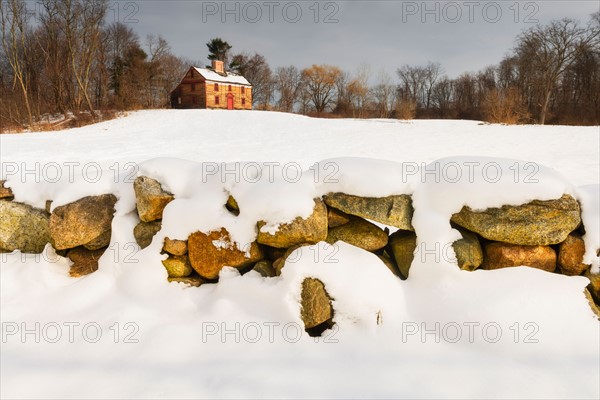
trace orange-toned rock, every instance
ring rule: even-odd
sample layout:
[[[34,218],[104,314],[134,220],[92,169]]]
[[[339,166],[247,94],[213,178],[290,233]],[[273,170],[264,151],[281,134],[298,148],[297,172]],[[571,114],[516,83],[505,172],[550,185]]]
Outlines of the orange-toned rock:
[[[208,233],[198,232],[192,234],[188,239],[188,254],[192,266],[202,278],[209,279],[216,279],[223,267],[228,266],[240,269],[244,268],[262,259],[263,255],[262,251],[256,242],[253,242],[247,246],[242,245],[241,251],[237,244],[232,242],[229,233],[224,227],[217,231],[213,231]]]
[[[181,256],[187,254],[188,250],[187,241],[173,239],[165,238],[163,250],[170,254],[177,256]]]
[[[89,250],[83,247],[78,247],[68,252],[67,256],[73,263],[70,268],[69,273],[71,277],[79,277],[93,273],[98,269],[98,261],[105,251],[106,249]]]
[[[6,188],[4,185],[6,181],[2,180],[0,180],[0,199],[11,200],[15,199],[14,198],[13,192],[10,188]]]
[[[56,207],[51,214],[49,227],[51,236],[55,249],[60,250],[73,248],[90,243],[94,244],[93,248],[100,248],[104,244],[110,243],[110,232],[117,199],[112,193],[98,196],[88,196],[63,206]]]
[[[516,245],[498,242],[493,242],[485,245],[485,255],[482,267],[489,270],[518,266],[527,266],[544,270],[550,272],[554,272],[556,268],[556,253],[550,246],[536,246]]]
[[[583,239],[579,235],[570,234],[565,241],[560,244],[559,249],[558,262],[561,272],[566,275],[570,275],[575,276],[581,274],[590,266],[582,263],[583,257],[585,253],[585,244]]]
[[[136,203],[138,214],[143,222],[151,222],[162,218],[162,214],[164,209],[168,203],[174,200],[174,196],[162,189],[160,182],[149,177],[141,176],[136,179],[134,183],[134,189],[136,197]]]
[[[345,213],[332,207],[327,207],[328,228],[333,228],[338,227],[347,223],[351,221],[347,213]]]

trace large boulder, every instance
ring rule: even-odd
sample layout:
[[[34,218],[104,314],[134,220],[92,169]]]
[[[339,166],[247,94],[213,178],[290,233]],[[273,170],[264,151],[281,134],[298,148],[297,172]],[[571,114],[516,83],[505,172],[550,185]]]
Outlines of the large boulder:
[[[406,231],[398,231],[390,235],[388,247],[387,251],[395,260],[402,277],[408,278],[411,265],[414,258],[414,253],[417,246],[417,237],[414,232]]]
[[[172,278],[176,278],[185,277],[191,275],[193,271],[193,269],[187,256],[170,256],[166,259],[161,261],[167,271],[168,277]]]
[[[585,252],[585,244],[582,236],[571,234],[559,245],[558,262],[560,269],[563,274],[573,276],[580,275],[590,266],[582,263]]]
[[[388,242],[388,238],[387,233],[377,226],[361,218],[353,217],[349,222],[340,226],[330,229],[326,240],[329,244],[333,244],[339,240],[368,251],[376,251],[386,246]]]
[[[314,244],[323,241],[327,238],[327,208],[321,199],[315,199],[315,205],[312,213],[309,217],[305,219],[298,217],[289,223],[281,224],[276,232],[273,234],[261,231],[261,228],[267,224],[263,221],[258,222],[258,243],[278,248],[286,248],[298,244],[307,243]]]
[[[413,214],[412,200],[409,195],[397,195],[380,198],[361,197],[342,193],[333,193],[324,197],[324,200],[327,205],[349,214],[378,222],[383,224],[393,226],[405,230],[413,231],[414,229],[411,222]]]
[[[139,246],[143,249],[150,245],[155,234],[161,230],[162,222],[160,221],[155,221],[151,222],[141,222],[137,224],[134,228],[134,237]]]
[[[105,251],[106,249],[89,250],[83,247],[78,247],[68,252],[67,256],[73,263],[70,268],[69,273],[71,277],[79,277],[93,273],[98,269],[98,264],[99,260]]]
[[[193,233],[188,239],[188,254],[192,266],[198,273],[202,277],[206,279],[214,279],[218,278],[219,273],[223,267],[227,266],[242,269],[249,266],[262,259],[263,255],[262,251],[256,242],[252,242],[249,246],[245,246],[240,250],[237,244],[231,241],[229,232],[224,228],[220,230],[207,233],[199,232]]]
[[[0,200],[0,250],[8,252],[19,250],[24,253],[41,253],[44,249],[45,245],[51,241],[49,226],[49,214],[43,210],[35,208],[25,204],[4,200]]]
[[[557,259],[555,251],[549,246],[531,246],[519,245],[497,242],[492,242],[485,245],[485,256],[482,268],[490,270],[508,267],[522,266],[526,266],[544,270],[550,272],[554,272],[556,268],[556,263]]]
[[[473,271],[481,265],[483,261],[483,252],[477,236],[470,232],[460,231],[462,238],[453,243],[453,248],[455,252],[458,266],[463,270]]]
[[[172,194],[163,190],[160,183],[156,180],[145,176],[139,176],[134,182],[134,189],[136,197],[136,202],[138,214],[140,218],[143,222],[149,222],[161,219],[163,211],[167,204],[171,202],[174,198]]]
[[[529,203],[518,206],[510,206],[506,205],[499,208],[491,208],[481,211],[475,211],[466,205],[461,211],[450,217],[453,222],[490,240],[521,245],[546,245],[562,243],[572,231],[577,228],[581,221],[579,203],[569,195],[563,195],[560,199],[544,201],[535,200]]]
[[[97,241],[103,238],[105,241],[109,231],[110,233],[113,216],[115,211],[114,207],[117,199],[114,195],[110,194],[96,196],[89,196],[63,206],[56,207],[50,217],[50,232],[54,246],[58,250],[73,248],[91,243],[97,245]]]
[[[320,280],[313,278],[307,278],[302,282],[301,303],[301,317],[304,323],[306,329],[314,328],[324,323],[332,320],[333,316],[333,308],[331,303],[331,299],[326,290],[324,285]]]
[[[4,180],[0,180],[0,199],[8,200],[12,200],[15,198],[11,189],[4,186],[6,181]]]

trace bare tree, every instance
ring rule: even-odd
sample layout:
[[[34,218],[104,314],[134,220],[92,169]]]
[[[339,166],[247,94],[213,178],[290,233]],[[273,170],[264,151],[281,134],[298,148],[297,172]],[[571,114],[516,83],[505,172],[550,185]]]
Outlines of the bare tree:
[[[362,64],[358,69],[354,76],[348,85],[348,93],[353,117],[363,118],[364,117],[369,100],[370,90],[368,85],[370,76],[370,67],[366,64]]]
[[[377,110],[380,118],[389,118],[391,112],[394,108],[395,94],[395,86],[393,85],[391,77],[383,69],[379,74],[377,85],[372,90],[373,96],[375,100]]]
[[[28,28],[28,16],[25,2],[21,0],[9,0],[5,6],[0,6],[0,16],[2,45],[4,54],[12,70],[14,78],[14,83],[18,84],[22,94],[26,109],[29,126],[33,126],[33,118],[29,96],[29,80],[26,66],[27,52],[30,50],[26,43],[26,38],[29,33]]]
[[[563,19],[558,21],[554,21],[545,26],[538,25],[524,32],[518,37],[515,52],[520,59],[525,61],[528,65],[537,94],[539,111],[539,124],[545,124],[552,94],[558,85],[566,69],[574,63],[582,47],[595,43],[599,40],[600,31],[597,26],[591,26],[587,29],[580,27],[578,23],[570,19]]]
[[[265,57],[257,53],[252,56],[246,53],[238,53],[232,57],[230,67],[236,72],[242,75],[253,85],[252,90],[252,103],[263,109],[268,109],[272,101],[275,85],[275,81],[271,70]]]
[[[435,84],[440,76],[443,72],[442,68],[440,63],[436,62],[430,62],[423,68],[424,74],[424,89],[425,93],[424,104],[426,110],[429,110],[431,105],[432,90],[433,90]]]
[[[453,110],[455,93],[454,88],[454,81],[446,77],[440,78],[433,87],[431,96],[433,105],[438,109],[439,116],[443,118],[447,118],[451,116],[451,110]]]
[[[298,98],[301,87],[301,72],[294,66],[290,66],[277,68],[275,75],[275,82],[276,88],[279,94],[279,110],[287,112],[293,111],[294,105]]]
[[[302,74],[305,85],[304,87],[309,96],[314,107],[317,112],[324,112],[334,101],[336,90],[336,84],[342,75],[342,71],[337,67],[329,65],[312,65],[312,66],[303,70]]]
[[[101,42],[101,26],[106,15],[107,5],[106,0],[57,0],[57,12],[61,20],[61,26],[63,30],[68,51],[68,57],[72,68],[72,72],[78,88],[76,95],[75,104],[78,109],[84,101],[93,119],[97,119],[89,92],[91,69]]]

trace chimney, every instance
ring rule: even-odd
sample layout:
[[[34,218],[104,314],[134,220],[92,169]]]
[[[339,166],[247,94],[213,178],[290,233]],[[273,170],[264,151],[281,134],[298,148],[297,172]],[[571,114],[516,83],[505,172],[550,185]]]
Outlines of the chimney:
[[[224,65],[223,61],[216,60],[212,60],[212,67],[215,72],[222,74],[224,74]]]

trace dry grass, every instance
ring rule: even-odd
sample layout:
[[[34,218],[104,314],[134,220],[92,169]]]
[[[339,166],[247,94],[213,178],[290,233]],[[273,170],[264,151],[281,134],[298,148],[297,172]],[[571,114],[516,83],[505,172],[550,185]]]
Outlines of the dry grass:
[[[3,121],[0,130],[0,134],[17,134],[27,132],[48,132],[81,127],[104,121],[111,120],[126,114],[112,110],[104,110],[100,111],[96,111],[98,119],[94,120],[89,112],[84,112],[76,114],[69,113],[69,115],[60,119],[49,120],[49,119],[38,121],[32,128],[14,123],[10,124]]]

